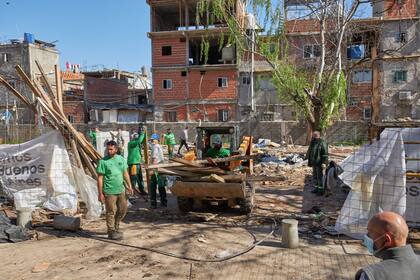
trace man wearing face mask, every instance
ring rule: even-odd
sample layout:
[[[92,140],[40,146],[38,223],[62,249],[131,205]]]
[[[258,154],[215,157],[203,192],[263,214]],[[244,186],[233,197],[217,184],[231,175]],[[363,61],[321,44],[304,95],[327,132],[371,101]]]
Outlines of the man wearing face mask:
[[[368,251],[376,257],[381,258],[381,262],[364,267],[357,272],[355,280],[385,280],[389,279],[420,280],[420,258],[414,252],[411,246],[406,244],[408,233],[408,227],[402,216],[392,212],[382,212],[374,216],[370,219],[367,228],[369,232],[365,235],[363,243],[367,247]]]
[[[318,195],[323,195],[325,191],[323,181],[323,171],[325,170],[328,163],[328,145],[326,141],[322,139],[319,131],[314,131],[312,136],[312,140],[309,147],[306,155],[306,159],[308,159],[308,166],[313,167],[313,177],[314,189],[311,193],[315,193]]]

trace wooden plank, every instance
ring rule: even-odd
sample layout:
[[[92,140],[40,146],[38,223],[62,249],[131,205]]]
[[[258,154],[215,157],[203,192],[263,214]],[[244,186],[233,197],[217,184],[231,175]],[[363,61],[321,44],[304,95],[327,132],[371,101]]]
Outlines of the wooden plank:
[[[17,97],[30,109],[34,112],[36,113],[36,107],[31,103],[27,97],[23,95],[14,88],[0,75],[0,83],[2,84],[8,89]]]
[[[52,88],[49,82],[48,81],[44,71],[41,65],[38,61],[39,60],[35,60],[35,62],[39,70],[41,75],[41,79],[44,85],[47,89],[48,96],[52,99],[50,100],[55,99],[54,93]]]
[[[232,198],[244,198],[245,196],[243,185],[239,183],[219,183],[197,182],[185,182],[177,181],[171,189],[172,193],[178,196],[181,196],[195,198],[203,198],[207,197],[218,198],[223,198],[227,199]]]
[[[54,65],[55,74],[56,90],[56,94],[59,107],[61,112],[64,112],[63,107],[63,101],[62,88],[62,84],[61,71],[58,66],[59,65]]]
[[[89,158],[83,149],[79,149],[81,157],[85,163],[87,167],[90,172],[92,177],[95,179],[97,179],[97,175],[96,171]]]
[[[406,177],[420,177],[420,173],[416,173],[408,172],[406,173]]]
[[[191,161],[186,160],[181,158],[175,158],[177,157],[173,158],[170,160],[178,163],[182,163],[184,165],[192,167],[202,167],[202,165],[198,163]]]
[[[178,168],[180,167],[169,167],[171,168],[166,168],[172,171],[179,172],[190,172],[195,173],[198,175],[202,174],[203,175],[217,174],[218,175],[225,175],[226,173],[227,172],[221,169],[211,167],[211,169],[204,169],[202,170],[198,169],[184,170]]]
[[[404,144],[420,144],[420,141],[404,141]]]
[[[79,153],[77,149],[76,144],[74,140],[75,139],[69,139],[69,141],[73,155],[74,155],[77,167],[84,169],[83,168],[83,167]]]
[[[215,174],[211,174],[210,177],[213,181],[220,183],[225,183],[225,182],[224,178],[221,177]]]
[[[261,157],[261,155],[247,155],[245,156],[235,156],[224,158],[217,158],[212,160],[216,163],[228,162],[231,161],[242,160],[257,159]],[[162,168],[173,167],[185,166],[184,164],[178,163],[166,163],[162,164],[149,165],[145,168],[151,169],[154,169],[162,167]],[[208,164],[208,160],[198,160],[193,162],[201,164]]]

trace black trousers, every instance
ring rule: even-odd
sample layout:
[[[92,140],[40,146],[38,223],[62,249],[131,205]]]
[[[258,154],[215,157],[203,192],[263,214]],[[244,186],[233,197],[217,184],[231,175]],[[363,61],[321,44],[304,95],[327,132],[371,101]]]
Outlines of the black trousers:
[[[180,153],[180,152],[183,146],[185,146],[188,152],[189,150],[189,148],[187,143],[186,140],[182,140],[181,138],[179,147],[178,152],[179,155]]]

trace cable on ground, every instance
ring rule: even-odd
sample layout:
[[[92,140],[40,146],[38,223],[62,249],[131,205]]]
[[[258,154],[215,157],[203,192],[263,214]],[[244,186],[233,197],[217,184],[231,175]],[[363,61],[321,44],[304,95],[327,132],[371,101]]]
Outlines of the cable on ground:
[[[254,238],[254,242],[244,249],[240,251],[221,258],[206,259],[202,258],[197,258],[180,255],[167,252],[162,250],[145,247],[141,246],[126,244],[119,242],[107,239],[108,238],[98,237],[93,235],[85,232],[77,232],[80,236],[93,239],[104,242],[126,247],[131,248],[148,251],[159,254],[171,257],[189,261],[200,262],[221,262],[229,260],[242,255],[252,250],[257,246],[268,239],[269,237],[274,235],[274,232],[277,227],[277,222],[274,218],[260,217],[250,217],[246,223],[245,228],[248,232]],[[259,218],[264,218],[272,220],[271,231],[258,241],[253,233],[247,228],[249,221]]]

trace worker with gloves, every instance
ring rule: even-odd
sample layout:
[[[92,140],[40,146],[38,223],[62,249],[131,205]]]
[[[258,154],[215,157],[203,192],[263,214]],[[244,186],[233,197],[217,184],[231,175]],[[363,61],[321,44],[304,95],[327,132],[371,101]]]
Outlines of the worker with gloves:
[[[312,135],[312,140],[309,147],[306,155],[306,159],[308,159],[308,166],[313,167],[313,177],[314,189],[311,193],[315,193],[318,195],[324,195],[325,191],[323,181],[323,174],[325,170],[328,163],[328,145],[326,141],[321,138],[321,133],[318,131],[314,131]]]
[[[212,158],[222,158],[229,157],[230,155],[230,151],[222,147],[222,141],[220,138],[216,138],[213,143],[213,148],[208,149],[206,153],[206,156]]]
[[[131,140],[128,143],[128,156],[127,158],[128,170],[130,177],[132,187],[135,188],[137,184],[138,191],[142,195],[147,195],[146,190],[145,192],[143,177],[141,167],[141,147],[143,143],[146,135],[142,132],[140,135],[134,132],[130,135]]]
[[[165,182],[163,178],[158,174],[157,170],[153,170],[150,176],[150,194],[151,208],[156,209],[157,207],[157,190],[159,191],[161,206],[163,207],[167,207],[167,200],[166,195]],[[159,143],[159,139],[160,139],[158,134],[152,134],[150,147],[151,149],[151,154],[152,164],[159,164],[164,162],[163,150]]]

